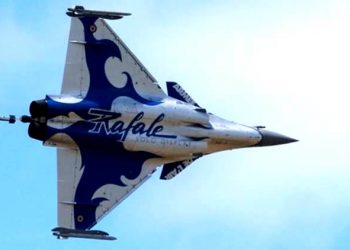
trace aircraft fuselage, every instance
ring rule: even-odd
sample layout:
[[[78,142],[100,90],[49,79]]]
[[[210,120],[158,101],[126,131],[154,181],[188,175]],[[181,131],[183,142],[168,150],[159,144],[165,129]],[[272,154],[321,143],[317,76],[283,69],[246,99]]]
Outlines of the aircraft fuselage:
[[[237,148],[252,146],[260,142],[262,137],[258,129],[222,119],[195,106],[169,97],[157,103],[144,104],[127,97],[117,98],[109,109],[92,102],[87,104],[77,97],[69,96],[50,96],[41,101],[43,106],[39,108],[32,104],[31,113],[40,125],[40,129],[32,127],[31,137],[44,141],[46,145],[61,147],[76,147],[76,143],[72,143],[72,138],[67,138],[65,130],[71,129],[75,137],[85,141],[85,145],[102,148],[118,143],[122,144],[124,148],[130,151],[146,151],[162,157],[189,159],[195,156],[208,154],[219,151]],[[60,129],[63,133],[58,133]],[[41,109],[46,111],[35,110]]]

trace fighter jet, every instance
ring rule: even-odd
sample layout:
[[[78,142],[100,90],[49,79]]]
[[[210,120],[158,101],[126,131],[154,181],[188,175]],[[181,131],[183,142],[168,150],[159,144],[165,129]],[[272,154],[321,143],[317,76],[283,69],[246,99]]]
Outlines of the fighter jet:
[[[275,145],[294,142],[297,140],[266,130],[262,127],[247,126],[221,118],[209,112],[195,101],[190,96],[180,85],[174,82],[166,82],[167,94],[163,91],[154,78],[107,23],[104,19],[118,19],[131,14],[125,13],[87,10],[80,6],[68,9],[67,15],[71,17],[71,24],[61,93],[57,95],[46,95],[45,99],[33,101],[29,106],[30,116],[21,116],[20,121],[29,123],[28,133],[30,137],[42,141],[44,145],[57,147],[58,191],[58,226],[52,230],[54,235],[60,238],[72,237],[111,240],[116,238],[103,231],[91,230],[99,221],[149,178],[162,165],[160,178],[164,180],[172,179],[197,159],[203,156],[220,151],[240,148]],[[14,116],[0,118],[11,123],[17,121]]]

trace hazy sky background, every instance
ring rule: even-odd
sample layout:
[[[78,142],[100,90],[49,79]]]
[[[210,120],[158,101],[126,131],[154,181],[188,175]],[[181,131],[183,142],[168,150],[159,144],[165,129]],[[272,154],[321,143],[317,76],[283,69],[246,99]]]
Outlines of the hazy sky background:
[[[33,100],[42,98],[47,94],[59,94],[63,72],[70,20],[65,14],[66,8],[76,4],[103,10],[132,12],[131,17],[109,23],[161,84],[168,80],[178,81],[201,106],[218,115],[248,125],[266,125],[268,129],[299,139],[298,143],[273,147],[245,149],[219,153],[202,158],[170,182],[158,180],[160,171],[95,227],[119,238],[113,242],[73,239],[59,241],[52,236],[50,230],[56,226],[56,149],[42,146],[40,142],[27,138],[27,125],[19,123],[15,125],[0,124],[0,149],[2,162],[0,169],[0,249],[245,249],[350,249],[350,133],[349,129],[350,41],[350,2],[337,0],[235,1],[159,1],[106,1],[29,1],[1,0],[0,5],[0,25],[2,33],[0,41],[0,114],[28,115],[28,105]]]

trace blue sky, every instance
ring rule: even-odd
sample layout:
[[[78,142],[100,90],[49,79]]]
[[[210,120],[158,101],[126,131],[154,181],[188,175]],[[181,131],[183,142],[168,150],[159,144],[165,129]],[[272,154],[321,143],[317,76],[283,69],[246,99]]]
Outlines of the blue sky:
[[[266,125],[269,129],[297,138],[300,142],[282,146],[229,151],[208,156],[197,161],[172,181],[159,181],[159,172],[119,206],[96,227],[118,237],[116,242],[105,242],[74,239],[59,242],[49,232],[56,224],[56,151],[28,138],[26,125],[18,123],[14,126],[0,123],[2,163],[0,169],[0,195],[2,199],[0,211],[0,249],[233,249],[350,249],[350,194],[349,125],[350,39],[350,2],[325,0],[285,1],[151,1],[17,1],[3,0],[0,4],[0,25],[2,29],[0,44],[0,114],[27,114],[31,100],[43,98],[45,94],[59,93],[63,72],[70,20],[64,13],[66,8],[76,4],[91,8],[131,12],[132,16],[119,21],[109,22],[112,26],[161,84],[168,80],[178,81],[197,102],[215,114],[248,125]]]

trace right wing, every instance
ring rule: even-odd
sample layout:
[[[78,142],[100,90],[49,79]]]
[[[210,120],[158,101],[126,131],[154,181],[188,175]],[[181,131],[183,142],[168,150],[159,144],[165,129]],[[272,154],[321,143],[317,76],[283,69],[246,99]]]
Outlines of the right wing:
[[[127,72],[132,78],[136,91],[146,98],[159,100],[167,96],[156,83],[156,80],[130,50],[120,38],[103,19],[99,18],[83,17],[72,17],[64,74],[61,92],[61,94],[73,95],[82,98],[86,96],[91,87],[97,89],[103,86],[93,86],[100,84],[92,80],[91,70],[98,71],[98,67],[102,67],[105,72],[107,78],[112,85],[117,85],[124,81],[125,76],[122,72]],[[114,56],[112,52],[107,61],[99,62],[99,58],[104,57],[103,53],[98,54],[103,46],[111,46],[104,42],[109,41],[113,42],[120,54],[114,51],[119,56]],[[94,52],[93,61],[88,57]]]

